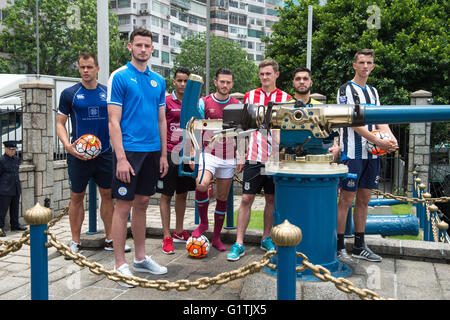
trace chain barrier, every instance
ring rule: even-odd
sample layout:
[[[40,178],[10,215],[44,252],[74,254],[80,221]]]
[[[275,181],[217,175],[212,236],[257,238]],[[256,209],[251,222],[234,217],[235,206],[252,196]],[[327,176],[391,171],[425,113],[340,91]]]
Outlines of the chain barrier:
[[[108,270],[101,264],[97,262],[91,262],[82,254],[72,252],[68,246],[57,240],[55,235],[49,230],[69,212],[67,206],[60,214],[48,223],[48,228],[45,232],[49,237],[46,247],[53,246],[58,252],[64,256],[72,259],[74,263],[81,267],[86,267],[93,273],[97,275],[104,275],[109,279],[116,282],[120,281],[136,287],[156,289],[160,291],[167,291],[173,289],[180,291],[186,291],[192,288],[204,290],[214,285],[222,285],[234,280],[243,278],[249,275],[259,272],[265,267],[276,271],[276,266],[270,262],[270,258],[276,254],[276,251],[272,251],[266,252],[261,260],[253,262],[232,271],[221,273],[213,277],[203,277],[193,281],[182,279],[176,281],[160,280],[151,280],[133,276],[126,276],[115,270]],[[356,293],[361,299],[370,300],[377,300],[386,299],[381,297],[376,293],[367,289],[360,289],[354,286],[352,282],[344,278],[336,278],[332,276],[329,270],[322,266],[310,263],[307,257],[302,253],[297,252],[297,256],[303,258],[302,265],[296,268],[296,272],[302,272],[309,268],[318,279],[325,282],[330,281],[335,284],[336,288],[346,293]],[[5,249],[0,251],[0,257],[5,256],[12,252],[19,251],[24,244],[30,245],[29,240],[29,229],[23,233],[21,240],[5,241],[0,241],[0,246],[6,245]]]

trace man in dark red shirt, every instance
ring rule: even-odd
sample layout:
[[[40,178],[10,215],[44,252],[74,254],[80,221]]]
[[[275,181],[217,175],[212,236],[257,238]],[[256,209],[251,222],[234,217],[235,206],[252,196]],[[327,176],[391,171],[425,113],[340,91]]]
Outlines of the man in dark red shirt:
[[[192,233],[192,237],[198,237],[208,229],[208,210],[209,204],[208,187],[215,175],[216,178],[216,204],[214,216],[214,228],[212,242],[212,246],[221,251],[227,250],[226,246],[221,242],[220,236],[227,209],[227,201],[233,176],[234,176],[236,165],[236,160],[234,142],[233,138],[223,138],[212,145],[206,145],[204,151],[201,155],[199,161],[199,172],[196,185],[196,202],[200,218],[200,223],[196,230]],[[201,113],[205,119],[223,119],[223,109],[230,104],[240,104],[239,100],[230,96],[230,92],[234,84],[233,79],[233,73],[230,69],[222,68],[216,72],[216,76],[214,83],[217,89],[216,92],[200,99],[199,104],[199,108]],[[212,132],[206,132],[203,136],[203,141],[208,140],[207,136],[211,137]]]
[[[161,193],[160,204],[160,209],[163,232],[163,238],[162,249],[165,254],[174,254],[174,249],[173,242],[185,242],[190,236],[183,228],[186,205],[187,192],[195,190],[195,181],[192,177],[178,175],[179,155],[182,139],[182,130],[180,127],[180,118],[182,101],[186,84],[190,73],[186,68],[178,68],[175,72],[173,83],[175,88],[171,95],[166,96],[165,100],[166,104],[167,138],[167,156],[169,167],[167,175],[157,181],[156,192]],[[176,223],[175,230],[171,236],[170,231],[170,205],[172,197],[176,191],[175,205]]]

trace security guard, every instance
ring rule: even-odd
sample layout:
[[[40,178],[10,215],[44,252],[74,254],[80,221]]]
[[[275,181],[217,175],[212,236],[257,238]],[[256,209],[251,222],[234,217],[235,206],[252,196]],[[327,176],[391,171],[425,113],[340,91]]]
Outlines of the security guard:
[[[19,224],[19,202],[21,191],[21,186],[19,178],[19,168],[20,160],[16,155],[17,141],[4,141],[5,153],[0,158],[0,237],[5,237],[6,235],[4,228],[6,214],[9,207],[10,213],[10,218],[11,230],[14,231],[18,230],[23,231],[27,229],[27,228]]]

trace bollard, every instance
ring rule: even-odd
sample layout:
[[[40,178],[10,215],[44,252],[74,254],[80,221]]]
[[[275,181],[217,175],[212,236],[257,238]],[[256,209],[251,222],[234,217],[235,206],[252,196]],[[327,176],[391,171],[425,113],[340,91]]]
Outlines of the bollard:
[[[421,203],[422,209],[422,213],[424,217],[423,234],[423,240],[426,241],[433,241],[432,225],[431,220],[433,217],[433,212],[435,212],[439,209],[433,204],[429,205],[428,207],[429,211],[427,213],[427,206],[425,202]],[[429,193],[424,193],[422,189],[422,191],[422,199],[427,199],[431,198],[431,194]],[[419,189],[422,185],[424,190],[425,186],[422,183],[419,187]]]
[[[300,242],[302,238],[302,232],[297,226],[293,225],[286,219],[283,223],[274,227],[271,233],[271,238],[277,246],[278,263],[277,264],[277,290],[278,300],[296,300],[296,279],[297,275],[296,270],[296,247]]]
[[[86,234],[91,235],[97,234],[98,233],[97,228],[97,190],[96,185],[92,178],[89,181],[89,228]]]
[[[48,208],[46,208],[37,203],[34,207],[29,209],[25,212],[24,219],[30,226],[30,243],[31,277],[31,300],[48,300],[48,253],[46,245],[47,239],[45,232],[47,228],[47,223],[52,219],[52,211]]]
[[[226,224],[227,225],[223,228],[229,230],[237,229],[234,225],[234,185],[233,180],[232,180],[229,193],[228,195],[227,204]]]

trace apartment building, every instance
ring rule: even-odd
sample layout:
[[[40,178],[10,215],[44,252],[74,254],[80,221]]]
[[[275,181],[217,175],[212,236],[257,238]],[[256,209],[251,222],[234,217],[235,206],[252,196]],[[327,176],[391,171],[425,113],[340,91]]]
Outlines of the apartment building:
[[[152,31],[155,50],[150,62],[152,69],[158,72],[164,76],[168,76],[173,65],[173,60],[180,51],[179,43],[183,37],[206,31],[206,0],[111,0],[111,10],[118,15],[120,32],[126,39],[132,30],[138,27],[146,27]],[[271,34],[270,26],[278,20],[276,6],[283,6],[283,0],[210,0],[210,29],[213,34],[236,41],[247,51],[249,60],[253,61],[257,64],[264,59],[265,44],[260,40],[262,36]]]
[[[127,39],[133,28],[144,27],[152,31],[155,50],[149,63],[152,69],[166,77],[170,75],[170,70],[173,66],[173,60],[180,51],[180,42],[183,36],[188,36],[206,31],[206,0],[110,0],[111,11],[117,14],[119,22],[119,29],[123,37]],[[278,20],[276,7],[284,5],[282,0],[210,0],[210,29],[213,34],[238,42],[247,52],[247,58],[257,64],[264,59],[265,46],[260,37],[271,34],[270,26]],[[8,0],[0,0],[0,30],[3,26],[1,22],[3,15],[2,9],[8,5]]]

